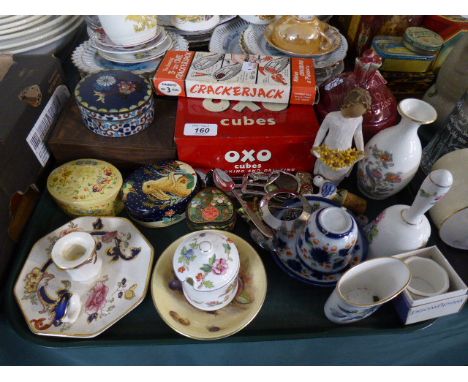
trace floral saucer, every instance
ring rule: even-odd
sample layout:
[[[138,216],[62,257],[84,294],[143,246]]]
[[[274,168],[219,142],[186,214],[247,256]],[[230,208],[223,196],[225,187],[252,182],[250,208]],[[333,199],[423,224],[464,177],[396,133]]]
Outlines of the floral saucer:
[[[279,235],[276,239],[276,248],[272,254],[275,261],[283,271],[296,280],[309,284],[322,287],[331,287],[335,285],[340,278],[349,268],[358,264],[367,258],[368,248],[367,240],[363,231],[359,227],[359,233],[357,242],[351,252],[352,257],[349,265],[339,272],[333,273],[324,273],[312,270],[304,266],[298,257],[295,249],[296,245],[296,238],[299,232],[295,231],[290,232],[287,237]],[[311,195],[305,195],[312,207],[311,213],[323,207],[330,206],[338,206],[337,204],[327,199]]]
[[[213,230],[213,231],[224,235],[233,241],[239,251],[240,261],[239,286],[234,300],[224,308],[214,311],[207,312],[195,308],[187,301],[183,294],[180,283],[173,272],[172,260],[176,249],[190,234],[180,238],[174,242],[162,253],[157,262],[152,276],[151,287],[153,301],[157,311],[166,324],[178,333],[190,338],[200,340],[214,340],[231,336],[244,328],[254,319],[260,310],[265,299],[267,288],[267,282],[266,273],[261,259],[253,247],[243,239],[229,232]]]
[[[244,54],[240,45],[241,33],[250,25],[246,21],[236,18],[224,24],[217,26],[214,30],[210,40],[209,47],[209,52],[220,53],[229,53]]]
[[[15,284],[14,293],[18,304],[31,331],[35,334],[47,336],[89,338],[97,336],[118,321],[141,303],[146,295],[153,258],[153,247],[128,219],[115,217],[80,217],[55,230],[35,243]],[[97,256],[102,258],[102,270],[92,281],[80,283],[71,279],[66,271],[58,269],[51,259],[51,250],[57,240],[67,234],[76,231],[90,232],[96,243]],[[79,296],[81,304],[81,310],[76,321],[72,323],[57,318],[63,294],[71,294]]]

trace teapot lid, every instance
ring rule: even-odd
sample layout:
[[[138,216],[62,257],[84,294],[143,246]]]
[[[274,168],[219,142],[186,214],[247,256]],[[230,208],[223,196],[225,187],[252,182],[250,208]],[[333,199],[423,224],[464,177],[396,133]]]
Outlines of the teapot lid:
[[[234,242],[222,234],[212,231],[206,230],[204,231],[196,232],[191,235],[179,245],[175,252],[173,259],[173,265],[174,271],[178,279],[183,282],[185,281],[197,291],[210,291],[223,287],[233,280],[237,276],[240,265],[239,254]]]

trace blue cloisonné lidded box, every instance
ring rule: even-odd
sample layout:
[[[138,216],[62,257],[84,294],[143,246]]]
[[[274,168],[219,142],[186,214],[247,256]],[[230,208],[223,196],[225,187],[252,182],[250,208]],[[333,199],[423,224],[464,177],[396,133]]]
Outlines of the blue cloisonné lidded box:
[[[184,219],[187,206],[197,190],[197,174],[191,166],[181,161],[165,161],[139,168],[132,173],[126,180],[122,188],[122,197],[127,211],[132,219],[145,226],[153,228],[165,227],[176,223]]]
[[[107,70],[88,75],[79,82],[75,89],[75,98],[79,108],[85,125],[94,133],[108,137],[124,137],[133,135],[145,129],[152,123],[154,116],[154,102],[151,82],[141,76],[128,71],[116,70]]]

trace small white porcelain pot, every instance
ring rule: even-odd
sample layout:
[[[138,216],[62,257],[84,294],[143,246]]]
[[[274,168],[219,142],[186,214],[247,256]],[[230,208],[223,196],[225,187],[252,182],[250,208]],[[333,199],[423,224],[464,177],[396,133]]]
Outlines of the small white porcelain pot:
[[[450,281],[446,270],[433,260],[415,256],[403,260],[410,270],[412,278],[408,286],[408,290],[415,295],[426,297],[436,296],[444,293],[449,289]]]
[[[327,318],[334,323],[341,324],[356,322],[369,316],[377,310],[384,303],[394,298],[404,290],[410,282],[411,274],[406,264],[401,260],[394,258],[380,258],[366,261],[350,269],[341,277],[332,293],[326,302],[324,308],[324,312]]]
[[[177,278],[181,281],[184,295],[189,303],[199,309],[207,311],[218,310],[229,304],[235,296],[238,288],[238,278],[240,263],[238,250],[232,241],[223,235],[211,230],[203,230],[192,234],[178,246],[173,258],[173,268]]]
[[[99,19],[105,32],[112,42],[120,46],[132,46],[145,43],[156,37],[157,31],[157,16],[141,15],[100,15]]]
[[[192,32],[209,30],[215,27],[220,21],[220,17],[216,15],[179,15],[171,17],[171,22],[174,27],[183,31]]]
[[[299,236],[296,242],[296,249],[299,259],[307,268],[325,273],[333,273],[338,272],[346,267],[349,263],[351,259],[351,250],[354,246],[358,237],[358,229],[357,224],[352,216],[344,208],[338,207],[326,207],[314,212],[310,217],[303,231]]]
[[[97,255],[96,248],[96,244],[93,238],[89,233],[83,232],[71,232],[56,241],[52,249],[51,254],[52,261],[58,268],[67,272],[71,279],[80,282],[87,281],[94,278],[100,273],[102,265],[102,259]]]

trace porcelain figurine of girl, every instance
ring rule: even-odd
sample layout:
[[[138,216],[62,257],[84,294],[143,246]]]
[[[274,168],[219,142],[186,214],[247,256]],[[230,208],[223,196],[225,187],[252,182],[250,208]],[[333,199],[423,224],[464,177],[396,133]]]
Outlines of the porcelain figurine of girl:
[[[343,151],[353,148],[353,141],[357,150],[364,151],[364,145],[362,127],[363,115],[369,110],[372,100],[368,91],[362,88],[354,88],[347,94],[339,111],[332,112],[328,113],[321,124],[313,145],[312,152],[317,158],[314,169],[314,175],[320,175],[337,185],[351,172],[353,165],[337,169],[330,167],[320,159],[320,154],[316,151],[319,146],[324,145],[331,149],[335,149]]]

